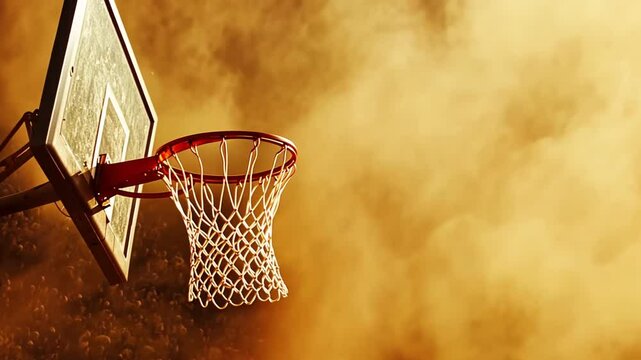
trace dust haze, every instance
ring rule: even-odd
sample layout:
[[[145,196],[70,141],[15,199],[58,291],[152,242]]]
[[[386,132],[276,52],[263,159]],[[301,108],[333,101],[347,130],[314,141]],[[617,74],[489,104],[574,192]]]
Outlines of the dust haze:
[[[198,311],[159,305],[167,314],[198,318],[196,335],[239,339],[235,347],[253,346],[247,357],[281,359],[636,359],[641,357],[641,284],[637,278],[641,272],[641,147],[636,137],[641,131],[641,49],[636,44],[641,35],[640,4],[622,1],[437,1],[433,0],[373,1],[322,0],[173,2],[144,0],[117,3],[160,118],[156,146],[173,138],[195,132],[237,128],[273,132],[290,138],[299,146],[300,165],[281,202],[274,231],[275,250],[291,295],[277,304],[240,308],[223,315],[215,310]],[[1,129],[8,129],[21,113],[38,105],[61,2],[0,3],[5,35],[0,45],[0,79]],[[136,275],[149,281],[148,250],[187,252],[186,235],[169,202],[142,205],[140,227],[162,227],[137,244]],[[206,341],[194,343],[189,353],[196,357],[221,358]],[[32,261],[25,281],[53,271],[45,262]],[[158,291],[187,289],[186,279],[170,278]],[[53,220],[59,228],[70,226],[65,217],[45,211]],[[95,294],[115,292],[87,284],[81,292]],[[84,244],[73,232],[59,230],[77,247]],[[15,181],[38,179],[36,168]],[[99,279],[95,265],[86,279]],[[201,319],[211,315],[211,325]]]

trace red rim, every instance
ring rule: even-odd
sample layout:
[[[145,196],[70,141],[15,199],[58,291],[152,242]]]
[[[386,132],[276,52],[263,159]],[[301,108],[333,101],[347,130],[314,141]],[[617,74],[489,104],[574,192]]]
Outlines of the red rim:
[[[157,150],[156,154],[159,164],[167,176],[169,171],[164,161],[183,151],[188,150],[195,146],[235,139],[248,140],[258,140],[267,142],[282,147],[289,153],[290,157],[284,165],[276,167],[272,169],[256,173],[251,176],[251,180],[254,181],[269,175],[277,175],[286,169],[288,169],[295,165],[298,153],[295,144],[291,141],[283,137],[267,133],[248,131],[233,130],[231,131],[223,131],[194,134],[177,139],[163,145]],[[206,183],[222,183],[226,181],[230,183],[238,183],[247,179],[246,174],[232,175],[212,175],[204,174],[201,179]],[[191,175],[195,181],[200,182],[202,174],[184,171],[184,175]],[[172,169],[178,174],[182,174],[184,170],[176,168]]]

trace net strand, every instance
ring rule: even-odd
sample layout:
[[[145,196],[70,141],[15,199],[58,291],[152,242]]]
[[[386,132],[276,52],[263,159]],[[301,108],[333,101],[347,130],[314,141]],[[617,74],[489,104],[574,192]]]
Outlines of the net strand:
[[[164,161],[169,173],[163,179],[171,193],[171,197],[183,219],[189,237],[191,266],[189,286],[189,301],[197,300],[203,308],[211,304],[222,310],[230,305],[235,306],[252,304],[255,300],[274,302],[288,295],[288,290],[282,278],[272,243],[273,220],[280,203],[280,199],[285,187],[295,172],[295,166],[286,167],[288,148],[285,144],[275,153],[269,174],[254,180],[254,170],[258,159],[261,142],[259,138],[254,141],[248,157],[245,175],[238,183],[229,183],[229,148],[225,138],[220,142],[219,151],[222,162],[220,171],[224,179],[221,184],[209,184],[205,182],[205,157],[201,156],[198,147],[191,146],[190,152],[197,160],[200,173],[195,177],[185,169],[185,165],[178,154]]]

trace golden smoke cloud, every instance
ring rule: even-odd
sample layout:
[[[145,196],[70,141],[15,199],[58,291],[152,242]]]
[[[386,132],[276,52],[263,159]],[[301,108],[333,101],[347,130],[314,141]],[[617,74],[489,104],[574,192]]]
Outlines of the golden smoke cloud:
[[[641,357],[640,326],[641,222],[641,148],[637,139],[641,129],[641,65],[639,3],[619,1],[418,1],[240,1],[178,2],[145,0],[118,3],[160,117],[157,144],[193,132],[235,128],[275,132],[295,140],[301,153],[299,171],[285,192],[273,231],[276,250],[291,297],[267,307],[241,309],[262,325],[265,351],[272,359],[500,359],[635,359]],[[16,115],[33,106],[40,93],[59,6],[34,5],[30,9],[47,26],[31,28],[23,13],[9,26],[11,41],[2,43],[0,103]],[[3,19],[13,19],[18,5],[0,4]],[[14,120],[4,111],[2,129]],[[184,231],[177,222],[171,242]],[[143,213],[153,217],[153,206],[143,206]],[[21,50],[26,38],[37,40]],[[15,74],[25,74],[26,86]]]

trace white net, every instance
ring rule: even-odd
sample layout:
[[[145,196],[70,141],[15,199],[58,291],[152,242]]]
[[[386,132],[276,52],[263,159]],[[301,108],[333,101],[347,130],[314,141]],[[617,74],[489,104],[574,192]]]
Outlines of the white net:
[[[198,300],[204,308],[211,303],[221,310],[230,305],[237,306],[252,303],[257,300],[273,302],[287,296],[288,290],[282,278],[272,244],[272,234],[273,222],[283,190],[295,172],[295,166],[286,166],[288,149],[284,145],[274,155],[270,171],[255,180],[254,169],[259,157],[260,139],[255,139],[247,161],[247,169],[243,178],[233,182],[229,182],[229,148],[226,140],[222,140],[219,145],[221,161],[218,171],[223,175],[222,183],[208,183],[204,172],[212,167],[201,156],[197,146],[180,154],[194,158],[198,171],[186,170],[186,159],[181,160],[178,153],[164,161],[170,171],[164,180],[183,219],[189,237],[191,270],[189,285],[189,301]]]

